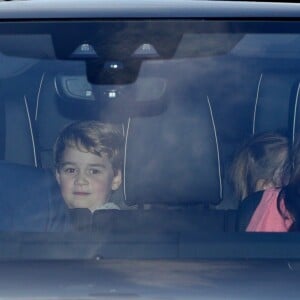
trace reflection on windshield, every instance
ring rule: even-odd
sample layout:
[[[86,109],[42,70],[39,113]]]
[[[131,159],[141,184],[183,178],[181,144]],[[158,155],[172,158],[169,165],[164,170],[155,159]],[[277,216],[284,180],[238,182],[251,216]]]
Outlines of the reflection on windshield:
[[[39,28],[32,23],[0,24],[0,74],[1,112],[0,131],[1,146],[0,231],[16,234],[19,243],[25,236],[17,233],[39,233],[38,241],[48,242],[40,233],[54,234],[48,241],[76,248],[80,244],[92,244],[90,257],[112,257],[120,255],[119,242],[143,245],[135,251],[157,257],[181,254],[186,257],[198,257],[209,253],[208,246],[199,247],[204,235],[211,248],[214,235],[218,240],[234,244],[227,233],[240,237],[244,231],[267,232],[285,232],[298,231],[298,171],[299,95],[300,61],[298,57],[300,27],[297,22],[269,22],[267,26],[262,22],[174,20],[170,21],[109,21],[44,22]],[[249,242],[252,234],[246,234],[245,242]],[[133,251],[126,256],[136,257]],[[81,250],[74,250],[78,258]]]

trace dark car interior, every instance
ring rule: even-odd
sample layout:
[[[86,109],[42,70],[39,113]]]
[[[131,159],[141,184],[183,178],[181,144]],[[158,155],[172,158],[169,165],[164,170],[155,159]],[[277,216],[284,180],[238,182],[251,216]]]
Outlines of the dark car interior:
[[[267,26],[261,22],[182,22],[175,25],[162,22],[92,22],[88,25],[74,22],[67,25],[48,22],[37,33],[32,25],[17,24],[14,30],[20,34],[13,44],[4,23],[0,38],[3,68],[0,72],[1,118],[0,122],[1,156],[0,172],[5,180],[1,180],[1,210],[0,231],[15,232],[15,241],[23,240],[17,232],[68,232],[68,216],[64,215],[65,208],[53,175],[53,144],[64,126],[76,120],[96,119],[105,122],[116,122],[122,127],[125,140],[123,178],[122,188],[113,195],[113,200],[121,206],[121,210],[99,210],[69,237],[84,232],[87,240],[94,234],[100,234],[104,241],[121,241],[126,236],[141,243],[141,253],[146,256],[197,256],[195,248],[188,250],[189,241],[204,233],[209,241],[216,235],[222,240],[222,233],[237,233],[238,201],[230,185],[229,169],[236,150],[243,141],[255,133],[274,130],[286,133],[293,142],[299,131],[299,30],[298,24],[278,21]],[[113,245],[108,252],[101,242],[101,252],[113,257],[121,255]],[[32,38],[32,44],[20,49],[26,35]],[[207,247],[200,250],[208,256],[211,249]],[[180,248],[175,251],[169,247],[174,243]],[[70,33],[74,26],[78,29],[76,35]],[[161,245],[158,250],[150,249],[154,245]],[[41,37],[51,35],[50,41]],[[87,49],[83,53],[82,44]],[[82,214],[80,218],[90,218]]]

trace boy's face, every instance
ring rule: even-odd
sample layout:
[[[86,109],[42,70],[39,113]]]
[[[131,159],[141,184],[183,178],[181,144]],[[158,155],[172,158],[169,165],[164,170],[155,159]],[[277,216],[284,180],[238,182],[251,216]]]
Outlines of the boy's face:
[[[72,147],[67,147],[63,153],[62,160],[59,170],[56,171],[56,178],[60,186],[63,197],[69,208],[87,208],[93,212],[104,204],[110,199],[111,191],[118,189],[122,181],[120,169],[115,175],[111,163],[105,153],[101,157],[89,152],[84,152]]]

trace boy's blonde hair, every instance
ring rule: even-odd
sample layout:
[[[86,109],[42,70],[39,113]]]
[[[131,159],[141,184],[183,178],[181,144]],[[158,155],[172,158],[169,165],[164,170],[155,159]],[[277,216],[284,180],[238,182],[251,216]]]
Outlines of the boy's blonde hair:
[[[114,172],[122,169],[123,155],[123,136],[119,126],[108,123],[102,123],[98,121],[83,121],[79,122],[76,122],[69,125],[64,128],[58,137],[54,145],[54,160],[56,169],[59,169],[64,151],[65,151],[66,147],[72,147],[84,152],[88,152],[100,156],[106,154],[112,165]]]
[[[288,139],[284,135],[274,132],[268,132],[255,135],[245,142],[235,157],[231,170],[231,178],[235,192],[239,199],[243,199],[253,192],[257,191],[257,185],[260,179],[261,180],[266,183],[272,184],[275,187],[281,187],[287,184],[290,176],[290,159]]]

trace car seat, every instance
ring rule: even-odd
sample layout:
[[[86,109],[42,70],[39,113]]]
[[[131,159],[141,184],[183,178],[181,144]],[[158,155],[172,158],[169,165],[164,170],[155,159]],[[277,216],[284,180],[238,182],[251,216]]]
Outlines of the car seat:
[[[126,134],[126,147],[124,170],[124,186],[125,202],[130,206],[137,206],[137,210],[119,211],[96,211],[93,218],[95,231],[133,232],[137,234],[166,232],[183,233],[220,232],[234,230],[235,214],[213,209],[222,200],[222,175],[218,141],[218,132],[214,122],[213,109],[208,96],[195,91],[193,88],[187,86],[182,90],[176,88],[170,93],[166,93],[167,109],[159,115],[144,117],[134,117],[129,119]],[[197,95],[197,97],[188,97],[191,95]]]
[[[118,231],[129,230],[162,230],[167,231],[177,229],[186,231],[211,230],[223,231],[232,229],[231,221],[235,216],[226,220],[227,214],[221,210],[217,211],[212,208],[222,200],[222,174],[218,141],[218,133],[213,119],[214,110],[207,95],[200,92],[198,86],[189,87],[175,84],[166,92],[163,98],[165,107],[150,115],[138,113],[129,118],[125,128],[126,138],[123,188],[126,206],[135,208],[122,211],[107,210],[103,211],[96,211],[93,216],[93,229],[97,231],[104,229],[114,228]],[[76,119],[77,115],[82,117],[83,107],[89,105],[83,98],[81,102],[58,91],[56,79],[60,71],[45,73],[39,95],[39,100],[36,107],[36,121],[38,132],[38,141],[40,149],[42,166],[49,167],[52,163],[52,150],[53,144],[59,132],[64,125]],[[145,103],[140,102],[136,105],[142,107]],[[147,211],[146,206],[152,207]],[[90,117],[87,110],[86,117]]]
[[[1,80],[0,91],[1,98],[0,107],[1,120],[0,129],[0,138],[1,142],[0,153],[0,159],[15,163],[34,166],[38,166],[38,153],[36,147],[36,141],[34,123],[32,116],[32,104],[38,93],[38,88],[40,73],[29,70],[24,73],[24,74],[10,78]]]
[[[59,190],[52,176],[49,172],[38,168],[0,161],[0,168],[0,231],[45,232],[60,232],[70,230],[67,211],[63,201],[60,195]]]
[[[255,102],[253,111],[252,132],[253,134],[267,131],[278,130],[287,133],[289,125],[289,118],[294,101],[292,94],[295,82],[299,74],[289,73],[264,72],[260,74],[258,82]]]
[[[78,111],[76,103],[69,102],[58,94],[55,84],[56,76],[56,72],[47,72],[49,73],[44,73],[41,79],[40,92],[36,102],[34,118],[36,126],[37,134],[38,151],[40,158],[40,165],[44,168],[53,168],[53,146],[60,131],[68,124],[76,120],[78,116]]]
[[[300,85],[299,81],[300,80],[296,81],[291,92],[291,100],[290,113],[289,132],[291,139],[292,144],[293,144],[299,139],[300,127],[300,120],[299,116],[300,112],[300,105],[299,101],[300,93]]]

